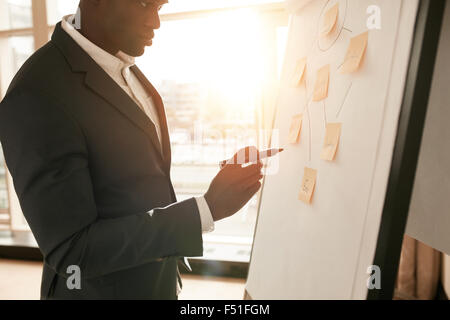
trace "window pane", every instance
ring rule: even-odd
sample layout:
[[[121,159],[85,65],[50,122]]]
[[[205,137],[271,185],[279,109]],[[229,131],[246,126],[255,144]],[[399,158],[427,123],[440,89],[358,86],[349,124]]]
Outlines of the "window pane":
[[[0,38],[0,57],[2,68],[2,93],[0,94],[5,94],[6,90],[15,74],[20,68],[23,64],[31,55],[34,51],[34,39],[32,35],[28,36],[16,36],[5,38]]]
[[[33,36],[16,36],[12,37],[9,37],[8,40],[9,47],[11,60],[11,64],[14,69],[14,75],[18,71],[25,61],[31,56],[34,51],[34,40]]]
[[[169,124],[172,146],[172,178],[179,200],[202,194],[206,191],[212,179],[219,172],[218,161],[231,157],[238,149],[250,145],[258,145],[258,111],[261,105],[261,92],[264,79],[270,69],[277,70],[277,39],[275,31],[267,35],[267,28],[256,11],[246,9],[212,14],[204,18],[170,21],[164,22],[156,34],[153,47],[147,49],[146,53],[136,61],[139,66],[157,88],[164,100]],[[251,245],[257,210],[256,196],[241,212],[228,219],[218,222],[212,235],[216,237],[240,239]],[[273,53],[267,54],[266,47],[273,47]],[[268,146],[259,144],[260,149]]]
[[[259,4],[275,3],[280,2],[284,2],[284,0],[192,0],[188,1],[184,0],[170,0],[168,4],[164,5],[163,9],[161,10],[161,14],[190,11],[222,8],[252,5]]]
[[[2,87],[3,90],[2,94],[4,94],[10,82],[15,74],[26,60],[34,51],[34,42],[32,36],[18,36],[16,37],[9,37],[5,39],[0,39],[0,51],[2,63],[2,77],[5,82],[5,87]],[[0,144],[0,209],[9,208],[6,180],[6,171],[3,151]]]
[[[3,152],[0,144],[0,209],[7,209],[9,205],[8,202],[7,184],[6,177],[6,170]]]
[[[31,0],[0,0],[0,30],[13,29],[28,28],[32,27],[32,11]]]
[[[79,0],[47,0],[47,10],[48,24],[51,25],[57,24],[61,20],[63,16],[71,14],[75,14],[78,6]]]
[[[0,74],[2,83],[2,91],[0,94],[0,100],[5,93],[10,82],[15,74],[34,51],[34,43],[33,36],[29,35],[30,36],[17,36],[4,38],[0,38],[0,61],[2,68],[2,73]],[[10,209],[11,204],[9,202],[6,178],[6,171],[2,149],[0,149],[0,209]],[[11,210],[13,214],[21,214],[14,219],[17,221],[25,220],[20,211],[20,206],[17,210]],[[25,223],[19,227],[26,227]],[[14,189],[9,191],[14,192]],[[18,222],[15,223],[19,226]]]

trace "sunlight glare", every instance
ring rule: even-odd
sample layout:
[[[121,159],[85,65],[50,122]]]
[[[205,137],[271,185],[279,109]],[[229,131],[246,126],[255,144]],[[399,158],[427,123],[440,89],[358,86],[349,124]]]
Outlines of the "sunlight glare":
[[[161,29],[157,31],[153,47],[148,49],[148,54],[138,60],[143,69],[149,70],[148,74],[156,84],[164,80],[172,80],[180,83],[187,82],[197,82],[207,85],[207,91],[214,96],[214,103],[237,110],[244,108],[254,109],[256,104],[254,100],[264,75],[264,57],[261,53],[263,46],[264,36],[261,31],[261,21],[258,13],[251,9],[240,9],[212,14],[205,18],[187,20],[163,22]]]

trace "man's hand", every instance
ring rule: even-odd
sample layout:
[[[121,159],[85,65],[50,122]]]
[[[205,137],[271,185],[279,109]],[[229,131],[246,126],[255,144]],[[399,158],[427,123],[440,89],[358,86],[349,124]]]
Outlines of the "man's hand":
[[[263,177],[261,170],[263,165],[260,161],[257,163],[243,168],[240,164],[227,164],[213,180],[205,196],[207,202],[215,222],[233,215],[241,209],[258,191],[261,187],[260,181]],[[249,151],[258,153],[257,149],[252,147]]]

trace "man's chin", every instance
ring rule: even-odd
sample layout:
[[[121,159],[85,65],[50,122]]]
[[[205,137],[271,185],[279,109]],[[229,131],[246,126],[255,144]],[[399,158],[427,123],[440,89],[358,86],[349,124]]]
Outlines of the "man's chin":
[[[145,53],[145,49],[148,47],[152,46],[153,42],[152,39],[144,41],[137,49],[136,47],[135,54],[133,56],[137,57],[141,56]]]
[[[138,57],[142,56],[145,52],[145,48],[150,45],[144,45],[146,46],[141,46],[137,48],[133,48],[133,49],[125,51],[126,50],[121,50],[125,53],[133,57]]]

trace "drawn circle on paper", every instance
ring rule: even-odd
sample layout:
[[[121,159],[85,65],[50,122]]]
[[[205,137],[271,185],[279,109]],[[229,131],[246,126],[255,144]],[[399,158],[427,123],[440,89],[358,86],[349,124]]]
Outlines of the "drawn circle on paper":
[[[347,16],[348,6],[348,0],[342,0],[336,1],[328,0],[321,12],[317,27],[317,35],[318,39],[317,41],[319,50],[325,52],[332,48],[339,38],[344,29],[345,24]],[[339,4],[339,15],[338,20],[334,29],[331,34],[330,34],[325,37],[321,37],[320,34],[321,24],[323,20],[325,14],[337,1]],[[342,11],[344,13],[342,16]]]

